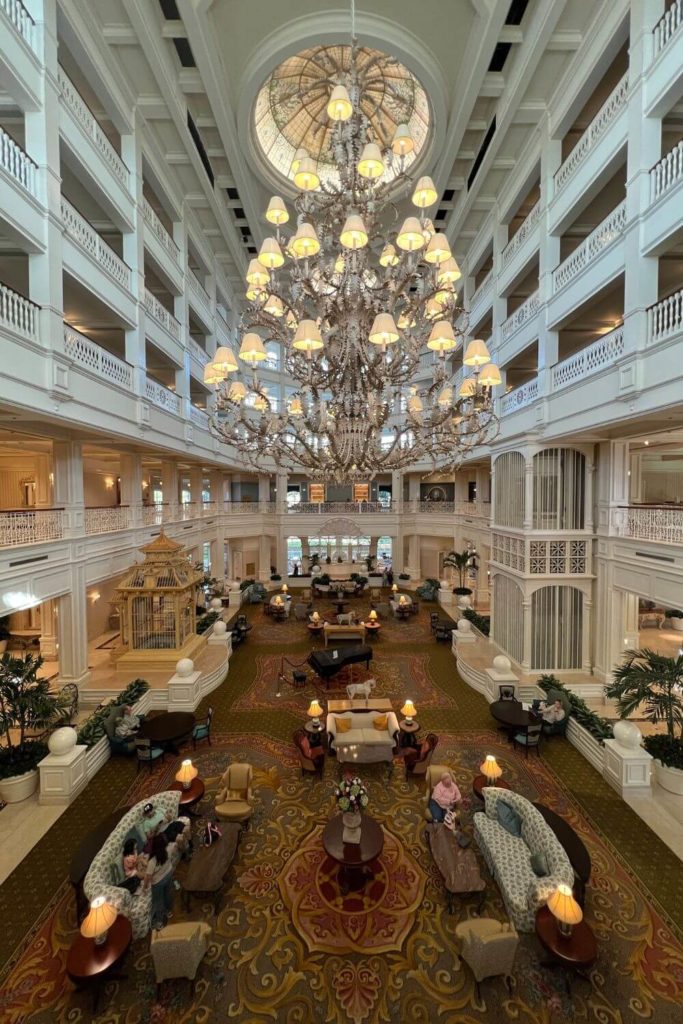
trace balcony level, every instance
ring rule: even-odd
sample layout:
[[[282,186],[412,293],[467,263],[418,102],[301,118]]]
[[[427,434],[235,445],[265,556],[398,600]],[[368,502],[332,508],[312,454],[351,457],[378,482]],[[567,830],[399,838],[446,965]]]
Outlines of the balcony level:
[[[40,197],[38,168],[35,163],[7,131],[0,127],[0,207],[5,230],[14,240],[20,240],[23,248],[39,251],[44,248],[45,229],[44,208]]]
[[[653,30],[652,37],[652,59],[645,76],[645,109],[648,116],[661,115],[680,95],[681,77],[683,73],[683,0],[673,0]]]
[[[680,234],[683,229],[683,141],[679,141],[650,171],[650,199],[642,225],[642,255],[658,255],[672,237]]]
[[[3,68],[4,80],[3,87],[20,105],[25,110],[38,110],[41,102],[40,61],[38,55],[38,31],[33,19],[22,0],[4,0],[0,5],[0,64]]]

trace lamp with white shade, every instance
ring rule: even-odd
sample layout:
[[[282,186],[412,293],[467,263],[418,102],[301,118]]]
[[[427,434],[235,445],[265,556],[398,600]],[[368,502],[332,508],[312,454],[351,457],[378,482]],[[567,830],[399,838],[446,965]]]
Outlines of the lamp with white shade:
[[[312,719],[311,724],[316,730],[322,729],[322,725],[320,721],[320,717],[323,713],[323,708],[317,699],[313,699],[310,704],[307,712],[308,716]]]
[[[118,915],[116,908],[109,903],[104,896],[98,896],[91,901],[89,911],[80,926],[80,932],[86,938],[92,938],[97,946],[103,945],[106,941],[108,930],[114,923]]]
[[[407,698],[400,711],[405,717],[405,721],[407,725],[412,725],[414,716],[416,715],[416,710],[413,701]]]
[[[198,775],[198,770],[189,758],[182,761],[181,766],[175,777],[176,781],[182,784],[183,790],[189,790],[190,787],[193,781]]]

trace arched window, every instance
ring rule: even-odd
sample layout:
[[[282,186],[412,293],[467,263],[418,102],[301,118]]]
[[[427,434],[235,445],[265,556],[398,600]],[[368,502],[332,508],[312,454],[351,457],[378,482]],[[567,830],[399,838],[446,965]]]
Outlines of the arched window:
[[[510,452],[502,455],[494,461],[494,490],[495,500],[493,521],[494,525],[522,528],[524,520],[524,487],[525,465],[524,456],[519,452]]]

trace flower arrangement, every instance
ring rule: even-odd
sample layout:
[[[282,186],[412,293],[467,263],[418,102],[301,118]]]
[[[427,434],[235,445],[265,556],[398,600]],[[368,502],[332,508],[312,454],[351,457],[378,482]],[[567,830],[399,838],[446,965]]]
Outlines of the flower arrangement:
[[[340,783],[335,792],[335,796],[339,810],[344,813],[351,812],[359,812],[368,806],[369,799],[368,794],[360,778],[356,777],[345,777]]]

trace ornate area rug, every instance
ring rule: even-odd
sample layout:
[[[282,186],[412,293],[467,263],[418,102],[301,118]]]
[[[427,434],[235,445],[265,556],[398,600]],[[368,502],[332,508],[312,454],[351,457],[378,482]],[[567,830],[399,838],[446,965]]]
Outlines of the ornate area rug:
[[[271,645],[284,646],[305,641],[310,642],[311,647],[319,648],[325,646],[322,638],[312,637],[307,627],[307,622],[296,620],[292,612],[291,617],[279,623],[256,607],[251,616],[251,621],[258,626],[258,643],[262,645]],[[380,619],[381,629],[376,639],[370,641],[379,646],[400,643],[432,642],[429,619],[429,613],[437,607],[431,604],[424,607],[420,606],[419,612],[403,620],[397,619],[391,614]],[[370,602],[365,599],[352,599],[347,602],[346,613],[352,612],[360,620],[367,620],[371,607]],[[336,622],[336,610],[332,604],[318,598],[311,607],[319,613],[322,620],[332,623]]]
[[[273,710],[274,705],[293,712],[301,717],[314,697],[323,695],[324,699],[347,699],[346,685],[351,682],[360,682],[371,677],[377,681],[372,696],[391,698],[400,707],[406,697],[411,697],[418,709],[457,708],[456,699],[437,685],[429,670],[429,657],[425,654],[403,653],[399,650],[386,651],[374,649],[369,669],[360,664],[346,667],[331,679],[328,691],[306,662],[306,654],[256,655],[256,669],[253,681],[246,691],[236,698],[232,706],[234,711]],[[306,685],[296,689],[292,682],[293,666],[301,666],[308,674]],[[283,669],[287,681],[278,686],[278,676]]]
[[[341,769],[329,759],[322,779],[301,776],[291,745],[256,734],[215,735],[213,746],[198,748],[193,757],[208,788],[194,826],[199,836],[211,810],[219,779],[228,762],[249,760],[255,767],[256,812],[243,836],[215,918],[212,905],[196,899],[186,915],[176,897],[175,918],[207,919],[214,927],[210,948],[194,983],[167,982],[157,1000],[148,939],[134,943],[126,963],[127,981],[110,981],[102,995],[99,1016],[93,1019],[89,994],[75,993],[64,975],[66,953],[75,933],[74,900],[65,882],[0,981],[0,1020],[5,1024],[75,1024],[95,1019],[113,1024],[170,1024],[175,1022],[309,1024],[405,1024],[523,1021],[527,1024],[546,1024],[558,1020],[627,1024],[637,1021],[680,1024],[683,995],[683,947],[661,909],[626,868],[608,838],[595,829],[544,760],[522,758],[492,732],[442,733],[435,760],[452,766],[464,796],[464,831],[472,835],[472,814],[480,808],[470,785],[485,752],[495,753],[513,789],[556,810],[572,824],[588,848],[594,866],[586,900],[586,919],[597,934],[599,957],[586,979],[575,978],[569,995],[562,973],[541,966],[542,954],[534,935],[521,935],[511,995],[499,977],[483,982],[479,1000],[471,973],[457,956],[455,925],[476,913],[476,899],[458,901],[454,915],[447,914],[442,884],[424,842],[423,783],[405,777],[400,760],[389,774],[386,765],[358,766],[370,794],[368,812],[384,828],[385,846],[374,867],[374,882],[360,895],[343,896],[320,840],[321,830],[335,811],[333,793]],[[125,799],[129,804],[168,787],[178,766],[169,760],[150,774],[141,772]],[[506,919],[501,896],[474,846],[487,887],[482,916]]]

